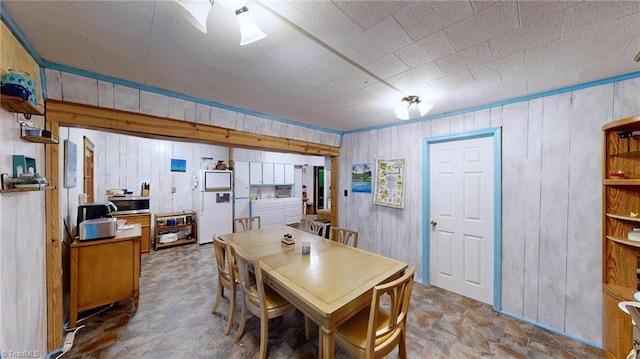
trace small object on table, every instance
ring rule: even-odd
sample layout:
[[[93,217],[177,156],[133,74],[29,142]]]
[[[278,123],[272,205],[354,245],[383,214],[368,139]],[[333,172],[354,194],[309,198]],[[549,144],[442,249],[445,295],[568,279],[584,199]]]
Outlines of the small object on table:
[[[302,244],[301,251],[302,255],[309,255],[310,253],[311,245],[310,241],[303,241]]]
[[[291,235],[287,233],[288,234],[285,234],[281,240],[281,244],[282,243],[288,246],[295,244],[295,241],[293,240]]]

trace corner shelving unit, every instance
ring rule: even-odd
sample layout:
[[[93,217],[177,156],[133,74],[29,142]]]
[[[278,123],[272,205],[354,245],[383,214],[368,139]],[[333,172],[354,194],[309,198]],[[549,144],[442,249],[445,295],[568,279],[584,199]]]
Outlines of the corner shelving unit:
[[[179,212],[156,214],[156,222],[154,246],[155,250],[177,246],[195,243],[197,242],[197,225],[196,212],[192,211],[186,211],[182,212]],[[175,233],[178,238],[176,241],[165,243],[160,243],[160,236],[167,233]],[[169,220],[175,221],[175,224],[167,225]],[[191,217],[190,221],[186,218]]]
[[[634,215],[640,212],[640,134],[640,115],[613,122],[603,126],[603,169],[602,176],[603,214],[602,218],[603,238],[602,276],[603,288],[603,347],[606,358],[624,358],[633,346],[633,328],[631,316],[619,309],[618,303],[622,301],[633,301],[635,292],[640,291],[640,242],[628,240],[628,232],[640,226],[640,215]],[[610,178],[609,173],[623,173],[623,178]]]

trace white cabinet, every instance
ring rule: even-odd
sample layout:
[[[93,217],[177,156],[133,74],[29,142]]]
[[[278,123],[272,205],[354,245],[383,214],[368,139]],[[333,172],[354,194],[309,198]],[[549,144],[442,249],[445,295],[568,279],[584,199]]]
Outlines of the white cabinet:
[[[284,220],[285,224],[291,224],[300,222],[302,215],[301,198],[296,197],[294,198],[290,198],[284,199],[284,214],[285,218]]]
[[[266,199],[262,200],[257,200],[251,201],[251,216],[259,216],[261,219],[261,226],[262,228],[280,225],[284,225],[285,218],[284,205],[284,201],[281,199]]]
[[[249,169],[249,162],[234,162],[234,184],[235,186],[234,197],[239,198],[248,198],[250,195],[249,180],[250,176]]]
[[[262,174],[263,178],[262,184],[267,185],[272,185],[275,183],[274,180],[274,164],[272,163],[262,163]]]
[[[250,199],[248,198],[237,198],[239,199],[234,199],[234,219],[239,218],[245,218],[250,216]]]
[[[295,182],[294,165],[292,164],[285,164],[284,167],[284,179],[283,183],[293,185]]]
[[[259,185],[263,184],[263,168],[262,163],[252,162],[250,162],[249,165],[250,176],[249,177],[250,181],[250,185]]]
[[[273,167],[274,169],[274,184],[284,184],[285,182],[285,165],[280,163],[276,163]]]

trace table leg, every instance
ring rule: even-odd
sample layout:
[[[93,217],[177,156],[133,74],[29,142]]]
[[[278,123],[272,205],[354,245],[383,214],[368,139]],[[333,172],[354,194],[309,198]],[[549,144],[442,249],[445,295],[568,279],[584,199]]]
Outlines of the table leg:
[[[335,355],[335,329],[329,329],[323,326],[321,329],[321,345],[319,345],[320,354],[322,358],[327,359],[334,359]]]

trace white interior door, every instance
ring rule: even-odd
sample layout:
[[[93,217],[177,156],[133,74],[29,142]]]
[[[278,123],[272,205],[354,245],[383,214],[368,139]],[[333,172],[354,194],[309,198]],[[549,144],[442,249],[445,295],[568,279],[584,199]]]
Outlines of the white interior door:
[[[493,297],[494,230],[493,225],[494,188],[493,148],[491,136],[469,139],[430,144],[429,150],[430,158],[430,242],[429,274],[431,284],[462,295],[487,303],[492,305]]]

